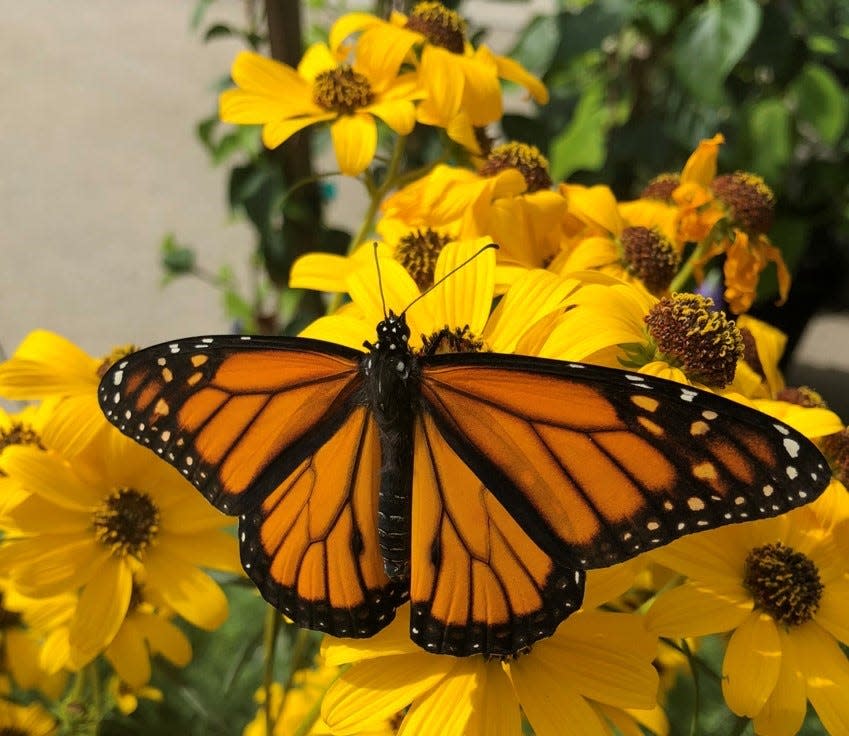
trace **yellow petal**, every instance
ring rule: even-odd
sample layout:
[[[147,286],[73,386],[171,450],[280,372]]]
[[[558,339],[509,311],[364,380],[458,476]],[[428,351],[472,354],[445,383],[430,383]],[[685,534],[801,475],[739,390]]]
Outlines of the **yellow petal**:
[[[231,69],[231,76],[236,85],[244,91],[271,98],[279,98],[284,101],[288,98],[301,96],[307,99],[311,98],[311,85],[307,82],[290,66],[250,51],[241,51],[234,59]]]
[[[796,628],[793,632],[793,650],[799,664],[805,675],[808,697],[827,733],[834,734],[849,734],[849,700],[845,697],[849,689],[849,663],[836,641],[813,621]]]
[[[289,288],[296,288],[330,292],[345,292],[345,277],[359,261],[352,263],[352,259],[337,255],[316,252],[307,254],[299,258],[293,263],[290,273]]]
[[[435,325],[443,325],[453,329],[468,326],[473,334],[479,336],[483,331],[490,312],[494,290],[496,251],[490,248],[483,251],[435,289],[431,300]],[[475,240],[450,243],[443,248],[438,257],[434,274],[434,282],[441,280],[450,272],[490,244],[489,238],[480,238]]]
[[[323,340],[350,347],[356,350],[364,350],[364,340],[373,341],[375,337],[374,330],[375,324],[369,324],[358,318],[341,315],[333,315],[317,319],[300,332],[298,336],[309,338]]]
[[[742,586],[723,589],[715,585],[708,587],[688,582],[681,586],[664,592],[656,599],[646,616],[646,625],[653,631],[662,636],[677,638],[698,636],[727,631],[735,628],[745,621],[753,607],[753,603],[745,598]]]
[[[339,63],[326,44],[319,42],[309,46],[304,53],[298,65],[298,72],[302,77],[312,83],[320,73],[326,71],[336,68]]]
[[[67,534],[76,533],[81,536],[87,533],[91,524],[91,518],[89,514],[68,512],[68,510],[46,501],[38,495],[29,495],[8,512],[7,518],[14,524],[16,530],[26,535],[43,533],[47,529],[53,534]]]
[[[146,614],[140,614],[134,617],[134,622],[140,632],[147,638],[151,651],[165,657],[173,664],[180,667],[184,667],[190,662],[192,655],[191,645],[185,634],[175,625],[158,615]]]
[[[652,552],[652,556],[654,560],[691,578],[714,585],[728,586],[738,583],[742,578],[744,562],[750,550],[750,541],[745,530],[738,527],[725,528],[687,536],[672,544]]]
[[[776,623],[769,614],[753,611],[732,635],[728,643],[722,669],[722,688],[725,699],[730,709],[737,714],[753,717],[760,712],[773,690],[778,680],[782,654]]]
[[[549,95],[547,89],[540,79],[529,72],[520,64],[511,58],[502,56],[494,55],[498,71],[498,76],[503,79],[516,83],[526,88],[536,102],[542,105],[547,103],[549,99]]]
[[[503,114],[503,104],[501,87],[498,78],[498,73],[492,52],[483,45],[477,49],[472,59],[453,55],[455,71],[458,66],[465,78],[463,93],[463,109],[468,112],[473,125],[482,127],[500,119]]]
[[[409,633],[409,606],[405,605],[398,609],[396,618],[374,636],[366,639],[346,639],[327,636],[322,641],[321,653],[327,666],[332,667],[344,665],[364,660],[377,659],[397,655],[412,655],[417,658],[426,654],[421,649],[412,643]]]
[[[567,663],[553,666],[549,663],[537,662],[533,654],[520,658],[509,666],[512,681],[523,710],[537,736],[608,736],[609,732],[593,707],[559,676]]]
[[[57,334],[44,330],[35,330],[28,335],[20,345],[11,359],[0,364],[0,395],[10,399],[41,399],[56,394],[64,395],[95,391],[98,384],[97,369],[100,362],[92,358],[71,342]]]
[[[273,149],[280,145],[297,132],[310,125],[334,119],[337,113],[331,112],[318,114],[293,119],[267,122],[263,127],[262,136],[263,143],[269,148]]]
[[[341,46],[344,41],[357,32],[362,31],[374,25],[383,23],[383,21],[371,13],[359,12],[349,12],[339,17],[333,24],[328,35],[328,44],[330,49],[335,52]]]
[[[849,644],[849,621],[846,616],[847,606],[849,602],[849,581],[845,577],[830,582],[825,586],[815,618],[816,622],[844,644]]]
[[[469,733],[481,736],[517,736],[522,733],[519,704],[511,682],[500,663],[494,661],[486,664],[481,676],[477,690],[473,695],[475,701],[469,725]]]
[[[452,658],[429,655],[422,651],[420,656],[412,655],[390,656],[358,663],[345,672],[328,690],[322,702],[322,716],[335,734],[357,734],[364,722],[391,718],[421,695],[428,692],[446,678],[451,671],[454,662]]]
[[[110,557],[110,551],[95,541],[93,537],[80,539],[78,534],[61,535],[57,534],[18,542],[4,549],[0,561],[7,559],[5,552],[13,552],[16,547],[28,553],[32,550],[39,549],[41,553],[32,555],[25,563],[9,568],[12,572],[12,577],[21,593],[35,597],[45,597],[73,591],[98,574],[101,567]]]
[[[681,183],[687,183],[694,182],[705,187],[709,186],[716,175],[719,146],[724,142],[724,135],[716,134],[713,138],[701,140],[696,149],[689,158],[681,172]]]
[[[451,670],[450,677],[446,677],[434,688],[415,699],[406,715],[397,736],[464,736],[470,733],[469,721],[473,713],[474,696],[485,665],[481,657],[468,657],[457,661]]]
[[[342,115],[330,126],[331,136],[338,164],[342,173],[351,176],[357,176],[364,171],[373,160],[377,145],[377,128],[372,116],[364,113],[349,115]]]
[[[130,600],[132,588],[132,576],[127,565],[117,560],[112,559],[98,569],[98,574],[92,577],[82,591],[75,615],[70,625],[69,642],[71,649],[71,659],[76,667],[82,667],[103,651],[114,638],[125,618]]]
[[[805,681],[793,644],[793,635],[780,628],[778,630],[782,652],[781,665],[778,679],[770,697],[764,707],[754,719],[755,733],[773,736],[795,736],[801,727],[805,717],[807,708],[807,701]]]
[[[158,543],[163,549],[167,549],[169,555],[177,555],[187,562],[196,565],[217,570],[238,573],[242,570],[239,558],[238,542],[235,536],[224,531],[215,530],[182,534],[170,532],[163,529],[159,537]]]
[[[588,187],[581,185],[561,184],[561,190],[567,198],[569,212],[578,217],[585,222],[602,228],[613,236],[617,236],[621,234],[624,224],[619,212],[616,199],[609,187],[602,185]]]
[[[463,97],[465,78],[462,73],[457,73],[457,56],[440,48],[429,45],[423,48],[420,67],[420,76],[427,95],[417,110],[419,120],[426,124],[444,127],[459,113]]]
[[[110,426],[101,412],[94,392],[88,392],[80,395],[70,396],[53,403],[50,417],[45,424],[42,431],[42,438],[46,446],[59,452],[69,458],[79,455],[97,441],[100,434],[110,431]]]
[[[410,100],[388,100],[370,105],[363,109],[382,120],[390,128],[399,135],[407,135],[413,130],[416,120],[415,106]]]
[[[89,513],[103,501],[103,489],[82,480],[72,471],[70,467],[56,456],[30,446],[10,446],[4,452],[4,466],[8,474],[16,479],[24,489],[64,509],[79,513]]]
[[[412,61],[411,48],[421,40],[421,34],[378,21],[378,23],[364,31],[357,44],[356,51],[355,70],[365,74],[376,91],[383,91],[393,81],[405,59]]]
[[[311,98],[300,99],[294,96],[290,97],[280,95],[272,97],[246,92],[240,89],[229,89],[219,94],[219,117],[223,122],[242,125],[256,125],[295,118],[312,120],[314,116],[322,115],[325,111],[313,103]]]
[[[127,619],[105,651],[105,655],[121,679],[135,689],[142,687],[150,680],[151,670],[150,659],[146,643],[141,633],[136,628],[132,619]]]
[[[170,556],[158,547],[152,547],[146,555],[144,561],[148,585],[156,589],[158,595],[183,618],[202,629],[213,630],[222,624],[228,615],[228,605],[226,597],[220,587],[211,577],[194,566],[179,558]]]

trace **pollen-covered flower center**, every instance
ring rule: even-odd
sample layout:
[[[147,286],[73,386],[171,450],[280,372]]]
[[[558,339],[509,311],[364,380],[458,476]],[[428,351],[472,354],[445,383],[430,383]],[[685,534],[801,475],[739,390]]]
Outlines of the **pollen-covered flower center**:
[[[509,142],[493,148],[479,172],[485,177],[493,176],[506,169],[511,168],[519,169],[526,181],[528,193],[550,188],[552,181],[549,174],[549,162],[536,146],[518,142]]]
[[[823,438],[822,443],[822,449],[831,467],[835,477],[845,485],[849,482],[849,428],[846,428],[841,431]]]
[[[624,262],[628,270],[640,280],[652,294],[659,295],[667,291],[672,280],[680,266],[680,256],[670,241],[658,229],[639,226],[625,228],[621,233],[620,240],[622,244]]]
[[[421,352],[426,355],[430,355],[446,353],[460,353],[483,352],[485,348],[483,340],[474,335],[467,324],[462,328],[451,329],[446,326],[441,330],[435,332],[428,336],[423,336],[423,344]]]
[[[374,93],[367,78],[347,65],[341,65],[336,68],[324,71],[318,74],[315,79],[313,89],[313,101],[318,105],[326,110],[343,114],[351,114],[374,102]]]
[[[106,546],[110,548],[114,555],[123,557],[128,556],[138,557],[143,551],[153,543],[159,531],[159,510],[146,493],[130,488],[121,488],[111,494],[94,513],[93,524],[97,539]]]
[[[688,376],[711,387],[721,388],[732,382],[735,374],[737,363],[743,354],[743,339],[734,322],[728,319],[723,311],[714,311],[713,299],[694,294],[674,294],[660,300],[649,312],[645,319],[649,333],[661,354],[670,364],[681,367]]]
[[[759,234],[766,234],[771,227],[774,217],[775,195],[761,177],[750,173],[738,171],[734,173],[720,176],[713,180],[711,187],[716,197],[728,207],[732,218],[737,225],[750,233]]]
[[[440,3],[428,0],[417,4],[409,15],[406,26],[410,30],[420,33],[425,36],[430,43],[457,54],[463,53],[465,45],[466,24],[462,17],[455,11],[449,9]]]
[[[17,421],[13,421],[7,429],[0,429],[0,454],[6,447],[18,445],[25,445],[34,446],[40,449],[44,449],[39,434],[27,424]]]
[[[96,371],[98,378],[102,378],[111,366],[120,360],[137,351],[138,347],[132,344],[117,346],[107,355],[102,360]]]
[[[421,290],[425,290],[433,284],[436,261],[439,254],[450,238],[431,229],[427,228],[412,230],[401,238],[395,252],[395,258],[402,264]]]
[[[777,621],[787,626],[798,626],[810,620],[818,609],[822,597],[823,587],[817,567],[810,558],[779,542],[754,548],[746,558],[743,584],[753,596],[756,607],[768,613]]]
[[[640,194],[640,198],[656,200],[668,202],[672,200],[672,194],[676,188],[680,185],[680,175],[672,173],[664,173],[655,177],[649,181]]]

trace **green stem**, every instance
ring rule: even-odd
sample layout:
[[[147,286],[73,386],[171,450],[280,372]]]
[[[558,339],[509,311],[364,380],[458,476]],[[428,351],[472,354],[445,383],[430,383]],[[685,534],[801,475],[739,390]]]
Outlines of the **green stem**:
[[[267,736],[271,736],[275,720],[272,711],[272,701],[271,688],[274,678],[275,658],[277,641],[280,628],[280,615],[278,611],[269,605],[266,612],[264,631],[264,644],[265,656],[263,682],[265,697],[264,707],[266,731]]]
[[[698,244],[684,264],[673,279],[669,287],[671,293],[681,291],[685,286],[691,277],[696,265],[703,256],[708,247],[708,241],[703,241]]]

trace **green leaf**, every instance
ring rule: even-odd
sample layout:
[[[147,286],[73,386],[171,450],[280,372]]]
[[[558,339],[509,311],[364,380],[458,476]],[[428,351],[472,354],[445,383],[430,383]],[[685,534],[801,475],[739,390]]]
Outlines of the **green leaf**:
[[[227,24],[218,23],[209,27],[204,34],[203,41],[206,42],[219,38],[226,38],[237,33],[239,33]]]
[[[186,274],[192,272],[196,263],[196,257],[195,253],[191,248],[179,244],[173,232],[165,235],[160,246],[161,260],[162,266],[166,273],[166,277],[174,277]]]
[[[679,79],[695,97],[713,103],[721,103],[723,96],[723,85],[727,77],[749,48],[756,36],[762,20],[762,11],[756,0],[713,0],[695,8],[683,21],[676,37],[674,52],[674,68]]]
[[[550,66],[560,40],[557,20],[552,16],[536,16],[530,21],[521,32],[518,40],[510,54],[511,58],[522,64],[525,68],[537,70],[547,70]]]
[[[603,166],[606,156],[605,143],[609,117],[604,98],[605,88],[602,81],[598,80],[585,89],[579,101],[570,124],[552,140],[549,153],[551,176],[556,181],[563,180],[576,171],[580,170],[597,171]]]
[[[753,143],[752,169],[759,174],[771,185],[775,185],[779,180],[792,155],[791,124],[789,111],[784,103],[778,99],[770,98],[756,103],[749,112],[748,120],[750,136]]]
[[[815,63],[807,63],[790,86],[790,95],[796,109],[797,119],[811,126],[822,141],[830,145],[835,145],[846,128],[849,111],[849,102],[846,97],[847,93],[833,73],[825,67]]]

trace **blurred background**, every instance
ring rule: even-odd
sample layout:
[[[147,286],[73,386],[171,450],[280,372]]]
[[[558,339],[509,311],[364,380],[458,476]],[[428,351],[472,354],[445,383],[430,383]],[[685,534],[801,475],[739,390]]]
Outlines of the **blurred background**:
[[[262,4],[235,0],[148,0],[144,3],[30,1],[5,4],[0,38],[1,140],[0,158],[0,346],[7,357],[30,330],[40,326],[61,333],[96,356],[121,343],[148,344],[179,336],[230,331],[244,309],[267,232],[242,182],[266,183],[254,137],[234,136],[214,123],[217,96],[236,51],[264,41],[251,35],[254,15]],[[712,3],[610,0],[603,2],[468,2],[461,7],[483,40],[502,53],[509,52],[547,82],[553,99],[541,118],[517,95],[503,132],[539,145],[550,156],[554,178],[609,183],[620,198],[634,197],[654,173],[678,170],[699,139],[722,130],[728,142],[722,149],[719,171],[750,170],[761,173],[778,194],[778,217],[771,236],[797,274],[789,305],[774,311],[768,283],[755,315],[777,323],[791,335],[790,381],[815,385],[845,418],[849,412],[849,319],[847,289],[849,158],[849,8],[838,2],[758,3],[753,0],[722,0]],[[336,178],[322,187],[322,234],[355,230],[364,204],[357,183]],[[303,25],[308,43],[344,9],[314,2]],[[164,284],[166,271],[177,274],[189,263],[196,277]]]

